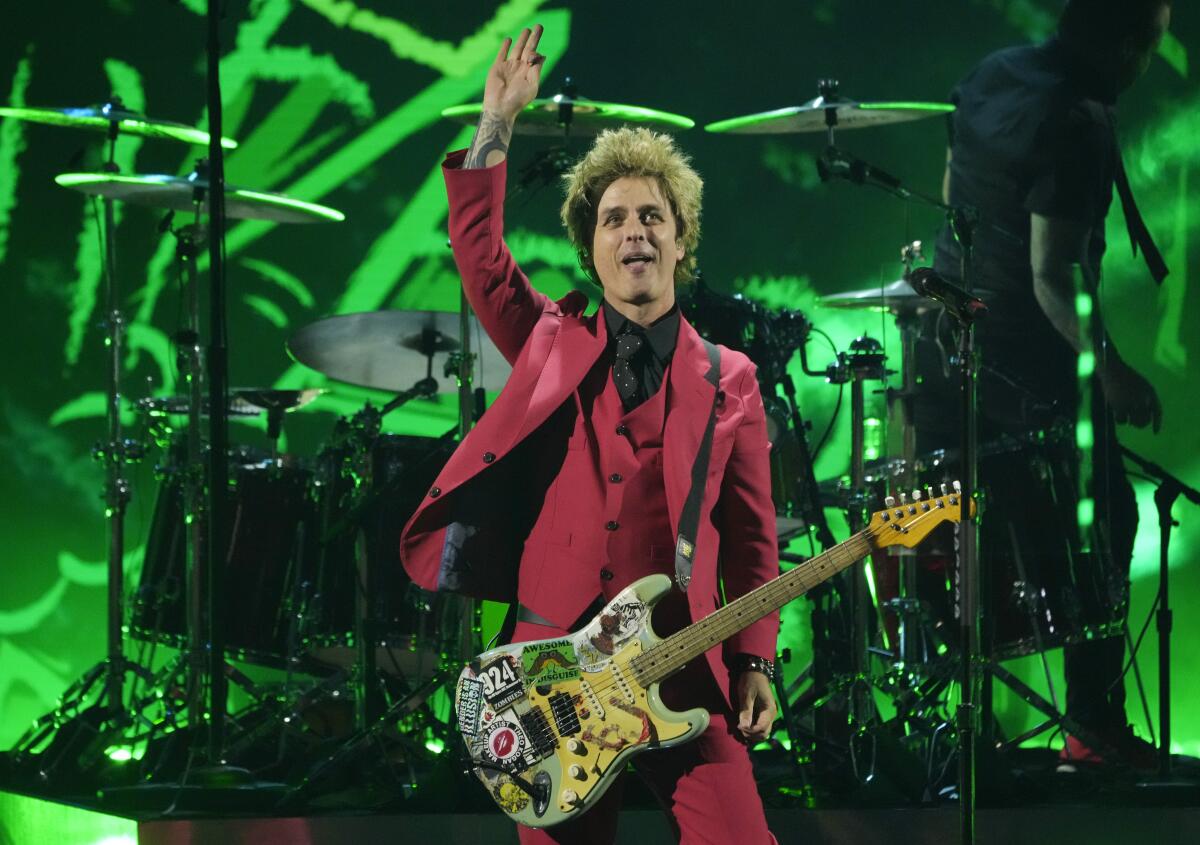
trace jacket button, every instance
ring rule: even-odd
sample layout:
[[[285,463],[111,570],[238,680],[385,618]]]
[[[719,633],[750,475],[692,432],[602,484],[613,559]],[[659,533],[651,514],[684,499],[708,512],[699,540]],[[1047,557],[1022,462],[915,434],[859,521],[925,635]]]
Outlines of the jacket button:
[[[602,568],[599,574],[601,579],[605,581],[611,581],[614,576],[613,572],[606,568]]]
[[[619,483],[623,480],[623,476],[619,473],[614,473],[609,476],[609,481],[612,483]]]
[[[488,451],[483,454],[482,458],[483,462],[489,464],[495,461],[496,457],[494,453]]]
[[[619,527],[619,523],[616,521],[608,521],[605,525],[606,530],[611,531],[616,531]]]
[[[441,493],[440,487],[434,485],[429,492],[429,496],[432,498],[437,498]]]
[[[620,436],[625,436],[629,433],[629,429],[627,425],[623,424],[619,424],[615,430],[616,434]]]

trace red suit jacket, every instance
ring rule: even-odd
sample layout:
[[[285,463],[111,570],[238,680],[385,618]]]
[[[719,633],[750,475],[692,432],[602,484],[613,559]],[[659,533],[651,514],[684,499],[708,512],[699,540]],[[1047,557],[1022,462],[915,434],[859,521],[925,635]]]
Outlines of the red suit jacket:
[[[517,570],[529,521],[513,514],[541,507],[526,482],[540,453],[539,442],[605,349],[608,335],[598,314],[585,317],[586,296],[574,291],[557,302],[534,290],[502,241],[506,167],[459,170],[463,152],[450,154],[444,167],[450,206],[449,226],[454,255],[469,301],[485,330],[514,369],[500,395],[456,450],[404,529],[399,554],[413,582],[428,590],[448,590],[506,602],[517,598],[531,610],[562,628],[569,628],[596,597],[595,589],[562,577],[549,590],[544,582],[536,592],[522,583],[519,596]],[[745,355],[722,347],[719,389],[724,392],[714,434],[688,599],[692,620],[702,619],[722,604],[721,593],[732,600],[778,575],[778,554],[765,415],[754,366]],[[673,537],[691,482],[692,468],[714,400],[714,387],[704,379],[710,363],[698,334],[683,318],[668,377],[670,390],[663,439],[663,479]],[[714,677],[728,691],[725,657],[741,652],[774,659],[780,617],[776,613],[758,621],[706,655]]]

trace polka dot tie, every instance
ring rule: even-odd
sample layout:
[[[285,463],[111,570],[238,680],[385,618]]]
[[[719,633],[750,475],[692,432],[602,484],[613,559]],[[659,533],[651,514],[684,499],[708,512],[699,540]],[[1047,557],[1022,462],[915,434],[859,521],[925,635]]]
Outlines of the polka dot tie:
[[[617,338],[616,357],[613,367],[613,373],[614,383],[624,406],[628,409],[635,404],[639,388],[638,379],[631,366],[630,362],[642,347],[644,343],[644,337],[639,333],[630,332],[621,335]]]

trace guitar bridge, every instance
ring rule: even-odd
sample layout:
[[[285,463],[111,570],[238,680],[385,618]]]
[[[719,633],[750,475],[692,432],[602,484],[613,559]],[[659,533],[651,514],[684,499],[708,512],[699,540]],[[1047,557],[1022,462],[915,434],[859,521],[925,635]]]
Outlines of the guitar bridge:
[[[533,709],[520,715],[519,719],[533,747],[535,753],[538,758],[544,758],[553,754],[556,746],[556,737],[542,709]]]

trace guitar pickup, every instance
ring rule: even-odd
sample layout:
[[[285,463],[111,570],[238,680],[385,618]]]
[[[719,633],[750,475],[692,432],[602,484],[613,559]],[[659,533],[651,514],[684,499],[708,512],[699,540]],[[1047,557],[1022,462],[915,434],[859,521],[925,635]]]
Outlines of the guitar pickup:
[[[554,752],[556,744],[556,738],[549,724],[544,711],[540,709],[533,709],[519,716],[521,724],[530,740],[537,758],[545,758]]]
[[[578,713],[575,704],[574,696],[560,691],[549,698],[550,709],[560,736],[570,736],[580,731],[581,727]]]

